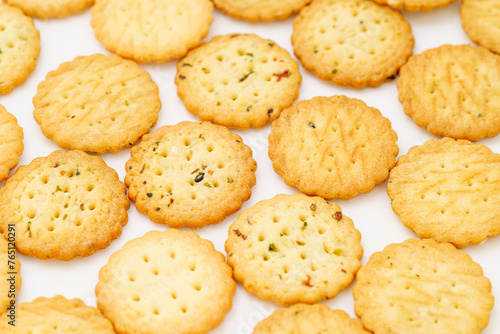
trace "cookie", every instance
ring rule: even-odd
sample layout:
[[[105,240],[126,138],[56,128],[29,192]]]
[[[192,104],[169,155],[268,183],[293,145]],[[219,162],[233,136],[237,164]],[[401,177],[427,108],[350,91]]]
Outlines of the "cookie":
[[[347,86],[358,89],[368,87],[377,87],[386,81],[393,79],[398,73],[399,69],[413,53],[414,40],[410,25],[400,13],[384,6],[380,6],[369,0],[326,0],[316,1],[301,10],[300,14],[294,19],[292,41],[295,55],[299,58],[303,66],[321,79],[332,82],[341,86]]]
[[[422,145],[411,148],[407,154],[400,157],[390,174],[387,191],[392,201],[392,207],[405,226],[411,229],[421,238],[431,238],[441,242],[449,242],[460,248],[473,244],[480,244],[488,238],[500,235],[500,154],[494,154],[488,147],[463,140],[456,140],[445,138],[441,140],[429,140]]]
[[[8,241],[2,237],[0,237],[0,302],[0,314],[5,312],[6,309],[13,308],[12,306],[15,302],[21,286],[21,277],[20,273],[21,267],[20,262],[17,256],[14,243],[15,243],[15,229],[13,228],[7,231],[7,238],[11,241]],[[12,313],[8,309],[7,314],[9,315]]]
[[[208,34],[209,27],[212,22],[213,3],[209,0],[163,0],[153,1],[131,0],[95,0],[95,4],[91,9],[92,19],[91,23],[98,40],[102,42],[105,48],[126,58],[131,58],[138,62],[163,62],[184,56],[190,49],[198,45],[203,38]]]
[[[500,53],[500,3],[495,0],[463,0],[460,11],[463,28],[472,41],[497,53]]]
[[[363,101],[342,96],[319,97],[299,102],[284,111],[279,119],[273,122],[269,140],[269,156],[273,162],[274,171],[283,176],[285,183],[298,189],[308,195],[318,195],[327,199],[350,199],[359,194],[370,192],[376,184],[384,182],[390,169],[394,166],[398,150],[396,133],[392,130],[390,121],[384,117],[377,109],[367,106]]]
[[[264,39],[252,34],[233,34],[222,36],[216,36],[209,42],[189,52],[187,56],[178,63],[175,81],[178,88],[178,95],[184,102],[186,109],[203,120],[230,127],[241,129],[252,127],[262,127],[279,117],[282,110],[292,105],[293,101],[298,98],[301,81],[298,64],[292,59],[287,51],[277,45],[272,41]]]
[[[66,261],[78,257],[88,256],[100,249],[106,248],[115,239],[120,236],[122,227],[127,221],[127,210],[130,204],[125,192],[125,185],[119,181],[117,173],[105,164],[101,158],[88,155],[81,151],[55,151],[47,157],[37,158],[29,165],[19,167],[14,175],[7,179],[4,187],[0,189],[0,231],[7,239],[9,226],[15,225],[17,250],[24,255],[32,255],[42,259],[57,259]]]
[[[23,140],[23,130],[18,124],[16,119],[12,114],[8,113],[4,107],[0,104],[0,183],[7,178],[10,170],[17,166],[20,156],[24,149]]]
[[[397,10],[416,11],[428,12],[434,9],[443,8],[456,1],[457,0],[373,0],[377,3],[381,5],[386,5],[392,8]]]
[[[216,250],[211,242],[200,238],[195,232],[183,232],[173,229],[164,232],[154,231],[149,232],[144,236],[130,241],[120,250],[111,255],[108,264],[101,269],[99,275],[99,282],[96,287],[97,302],[106,317],[111,320],[119,334],[138,333],[193,334],[207,333],[221,323],[225,314],[232,308],[232,297],[235,292],[236,285],[232,278],[232,270],[225,262],[224,256]]]
[[[426,128],[430,133],[436,136],[476,141],[486,137],[496,136],[500,131],[500,56],[496,55],[484,48],[465,45],[445,45],[434,49],[427,50],[420,54],[411,57],[407,64],[402,67],[397,85],[399,92],[399,98],[406,114],[412,118],[418,126]]]
[[[7,3],[13,6],[19,7],[27,15],[37,17],[42,19],[57,18],[65,17],[83,11],[94,3],[94,0],[3,0]]]
[[[260,201],[254,206],[242,212],[229,229],[229,234],[225,247],[228,257],[228,263],[234,270],[234,278],[243,284],[246,290],[264,300],[271,300],[285,307],[296,303],[315,303],[333,298],[342,290],[350,285],[355,274],[361,265],[360,260],[364,252],[360,243],[361,235],[355,228],[351,219],[343,215],[340,207],[335,204],[329,204],[321,197],[311,197],[301,194],[293,195],[278,195],[272,199]]]
[[[40,297],[28,303],[22,303],[17,306],[15,323],[15,327],[9,324],[10,319],[6,317],[5,313],[0,319],[0,332],[6,334],[58,333],[93,334],[114,334],[115,332],[110,321],[104,318],[99,310],[94,307],[86,306],[81,300],[77,298],[69,300],[60,295],[50,298]]]
[[[214,0],[215,7],[224,12],[230,16],[246,20],[250,22],[282,20],[297,12],[306,5],[312,1],[310,0],[284,0],[280,1],[266,0]]]
[[[40,53],[40,38],[38,30],[35,28],[33,20],[29,17],[24,15],[20,9],[5,4],[0,1],[0,94],[8,94],[17,86],[25,82],[28,76],[32,73],[36,66],[38,57]]]
[[[373,254],[366,265],[359,269],[353,291],[355,312],[361,319],[366,329],[375,333],[479,333],[487,326],[494,301],[491,292],[491,283],[483,274],[481,266],[473,261],[467,253],[457,250],[448,243],[439,244],[432,240],[409,239],[399,244],[391,244],[382,251]]]
[[[198,123],[184,121],[174,126],[164,126],[152,133],[144,136],[140,144],[131,149],[131,158],[126,164],[127,173],[125,183],[129,189],[128,194],[139,212],[146,214],[152,221],[177,228],[183,227],[200,228],[206,225],[219,223],[227,216],[239,210],[242,204],[250,198],[252,187],[256,184],[255,172],[257,165],[253,159],[251,149],[243,143],[241,137],[230,132],[227,128],[206,122]]]
[[[328,306],[320,304],[309,305],[305,304],[297,304],[293,306],[285,309],[280,309],[276,311],[267,318],[259,322],[254,329],[253,334],[326,334],[369,334],[370,332],[364,330],[361,321],[350,318],[348,314],[341,310],[331,310]]]
[[[45,136],[53,140],[62,148],[88,151],[98,154],[109,152],[117,152],[124,148],[133,146],[143,134],[148,133],[156,123],[161,105],[158,88],[148,73],[133,62],[114,55],[93,54],[95,55],[78,57],[72,61],[61,64],[57,70],[48,73],[45,81],[39,84],[37,93],[33,99],[35,109],[33,115]]]

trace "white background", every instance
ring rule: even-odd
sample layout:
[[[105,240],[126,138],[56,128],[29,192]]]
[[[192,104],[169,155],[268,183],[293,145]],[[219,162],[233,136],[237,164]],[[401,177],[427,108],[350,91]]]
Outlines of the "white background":
[[[0,96],[0,103],[16,116],[24,130],[25,149],[19,165],[29,164],[36,157],[48,155],[59,147],[43,136],[32,115],[33,109],[32,100],[39,82],[43,80],[48,72],[56,69],[60,63],[71,60],[77,56],[98,53],[109,54],[95,38],[90,23],[91,17],[89,11],[64,19],[45,21],[36,20],[36,25],[41,34],[41,52],[37,68],[25,83],[6,96]],[[18,302],[28,302],[39,296],[51,297],[60,293],[68,298],[78,297],[91,307],[96,305],[94,289],[97,282],[99,269],[106,264],[110,255],[119,249],[129,240],[143,235],[150,230],[167,230],[166,226],[153,223],[144,215],[137,212],[133,204],[129,210],[129,223],[124,227],[122,236],[113,242],[111,246],[88,257],[65,262],[54,260],[45,260],[19,255],[22,266],[22,287],[18,297]],[[381,250],[390,243],[395,243],[417,236],[402,225],[398,217],[392,212],[385,183],[377,186],[370,194],[358,196],[349,201],[333,201],[342,207],[344,214],[352,218],[356,227],[362,234],[362,243],[365,253],[362,261],[364,265],[372,253]],[[419,128],[405,115],[397,97],[396,80],[384,84],[378,88],[369,88],[359,91],[340,87],[321,81],[301,67],[303,79],[299,100],[341,94],[362,99],[369,105],[377,108],[390,120],[399,137],[400,154],[405,154],[409,148],[433,137],[424,130]],[[414,54],[445,44],[462,44],[471,42],[462,29],[459,14],[459,2],[444,9],[435,10],[429,13],[404,13],[405,18],[411,23],[416,42]],[[258,130],[236,131],[252,149],[258,165],[257,184],[254,188],[251,199],[242,206],[244,210],[261,200],[271,198],[280,193],[292,194],[298,191],[284,184],[281,177],[274,172],[267,154],[267,139],[270,129],[270,125]],[[275,303],[261,301],[246,292],[239,283],[231,310],[223,322],[212,334],[251,333],[256,323],[279,307]],[[164,125],[197,119],[186,111],[181,100],[177,96],[174,81],[176,60],[165,63],[140,65],[148,70],[159,87],[163,106],[155,130]],[[290,40],[293,18],[280,22],[250,24],[241,20],[236,20],[216,11],[207,41],[214,35],[232,33],[254,33],[272,40],[293,54]],[[478,246],[469,246],[464,250],[483,267],[485,274],[493,283],[493,295],[500,297],[500,268],[498,256],[500,249],[500,236]],[[211,240],[219,251],[224,252],[224,245],[229,225],[236,220],[239,212],[228,217],[218,225],[205,227],[197,232],[204,238]],[[130,158],[130,148],[119,153],[101,155],[107,164],[115,169],[123,181],[125,174],[125,162]],[[325,304],[335,309],[343,309],[354,317],[352,286]],[[484,333],[500,333],[500,306],[492,310],[490,322]],[[500,153],[500,137],[480,140],[495,152]]]

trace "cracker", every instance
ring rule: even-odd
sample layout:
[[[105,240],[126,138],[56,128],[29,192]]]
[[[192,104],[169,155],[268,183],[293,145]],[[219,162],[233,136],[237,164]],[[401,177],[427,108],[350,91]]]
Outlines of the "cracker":
[[[14,244],[15,240],[14,234],[16,230],[11,230],[10,238],[11,242],[10,243],[2,237],[0,237],[0,314],[5,312],[5,310],[11,306],[15,302],[21,286],[21,277],[20,273],[21,267],[20,261],[15,252]],[[10,311],[6,312],[10,315]]]
[[[16,167],[20,156],[24,149],[23,140],[23,129],[18,125],[17,120],[13,115],[6,111],[7,110],[0,104],[0,179],[0,183],[8,177],[9,171]]]
[[[264,300],[271,300],[285,307],[296,303],[314,303],[332,298],[350,285],[355,274],[361,265],[360,260],[364,252],[360,243],[361,235],[355,228],[351,219],[343,215],[340,207],[335,204],[329,204],[321,197],[311,197],[301,194],[293,195],[278,195],[272,199],[260,201],[254,206],[242,212],[229,229],[229,234],[225,247],[228,257],[228,263],[234,270],[234,276],[237,281],[242,282],[246,290]]]
[[[37,63],[37,59],[40,53],[40,38],[38,30],[35,28],[33,20],[29,17],[24,15],[20,9],[5,4],[0,1],[0,94],[8,94],[17,86],[25,82],[27,78],[35,68]]]
[[[392,201],[392,207],[405,226],[411,229],[421,238],[431,238],[441,242],[450,242],[459,248],[481,243],[488,238],[500,235],[500,154],[494,154],[486,146],[475,144],[465,140],[456,140],[445,138],[439,141],[430,140],[419,146],[411,148],[407,154],[400,157],[390,174],[387,191]]]
[[[17,306],[16,314],[15,327],[8,324],[9,319],[7,318],[5,313],[0,319],[0,332],[6,334],[24,334],[59,333],[64,334],[68,333],[81,334],[114,334],[115,332],[110,321],[104,318],[98,308],[86,306],[81,300],[77,298],[69,300],[60,295],[50,298],[40,297],[28,303],[22,303]]]
[[[34,159],[30,165],[19,167],[14,175],[7,179],[4,187],[0,189],[0,232],[6,236],[10,224],[15,224],[16,234],[16,249],[24,255],[32,255],[42,259],[54,258],[66,261],[78,257],[88,256],[100,249],[106,248],[115,239],[120,236],[122,227],[127,221],[127,210],[130,204],[125,192],[125,185],[119,181],[117,173],[105,164],[101,158],[88,155],[81,151],[55,151],[47,157]]]
[[[236,285],[232,278],[232,270],[225,262],[224,256],[216,250],[211,242],[200,238],[195,232],[183,232],[173,229],[164,232],[154,231],[149,232],[144,236],[130,241],[120,250],[111,255],[108,264],[100,270],[96,293],[98,300],[98,306],[113,323],[119,334],[137,333],[192,334],[206,333],[220,324],[232,305],[232,297],[236,289]]]
[[[227,128],[206,122],[196,123],[186,121],[172,126],[165,126],[150,134],[144,136],[140,144],[132,148],[131,158],[126,165],[127,174],[124,182],[129,189],[129,197],[135,204],[138,211],[147,214],[152,221],[177,228],[181,227],[200,228],[206,225],[219,223],[227,216],[239,210],[242,204],[250,198],[252,187],[256,184],[255,172],[257,165],[253,159],[251,149],[243,143],[241,137],[230,132]]]
[[[402,67],[400,78],[397,83],[399,98],[406,114],[412,118],[418,126],[426,128],[430,133],[436,136],[476,141],[486,137],[496,136],[500,131],[500,56],[496,55],[484,48],[465,45],[445,45],[433,49],[427,50],[418,55],[411,57],[407,64]]]
[[[464,30],[472,41],[497,53],[500,53],[500,2],[493,0],[463,0],[461,6],[460,13],[462,20],[462,25]]]
[[[282,20],[297,12],[306,5],[312,1],[310,0],[283,0],[279,1],[269,0],[214,0],[215,7],[228,15],[237,18],[245,19],[250,22]]]
[[[255,328],[252,334],[308,334],[369,334],[370,332],[364,330],[361,322],[357,319],[350,318],[348,314],[341,310],[331,310],[328,306],[320,304],[311,305],[303,304],[297,304],[293,306],[285,309],[279,309],[267,318],[259,322]]]
[[[94,3],[94,0],[3,0],[7,3],[13,6],[19,7],[27,15],[37,17],[43,19],[56,18],[60,18],[75,14],[83,11]]]
[[[292,42],[295,54],[301,61],[304,67],[322,79],[343,86],[347,86],[359,89],[367,87],[377,87],[386,81],[394,78],[398,73],[399,69],[407,60],[412,55],[414,43],[410,25],[401,14],[387,7],[377,5],[369,0],[327,0],[316,1],[303,9],[293,22],[293,29]]]
[[[53,140],[62,148],[81,150],[101,154],[107,152],[117,152],[124,148],[133,146],[143,134],[148,133],[156,123],[161,105],[158,88],[148,73],[133,62],[114,55],[107,56],[99,54],[77,57],[72,61],[61,64],[57,70],[48,73],[45,81],[39,84],[37,93],[33,99],[35,109],[33,115],[45,136]]]
[[[377,3],[381,5],[386,5],[392,8],[397,10],[416,11],[428,12],[434,9],[443,8],[456,1],[457,0],[373,0]]]
[[[203,38],[208,34],[209,27],[212,22],[213,3],[209,0],[163,0],[153,1],[131,0],[96,0],[94,5],[91,9],[92,19],[91,23],[97,38],[108,50],[116,53],[123,57],[133,59],[139,62],[163,62],[184,56],[190,49],[198,45]]]
[[[366,265],[357,272],[357,280],[353,290],[355,312],[361,319],[366,329],[376,333],[479,333],[487,326],[493,303],[490,281],[484,276],[481,266],[473,261],[467,253],[457,250],[449,243],[439,244],[432,240],[409,239],[399,244],[391,244],[382,251],[373,254]]]
[[[289,53],[270,40],[263,39],[254,34],[232,34],[223,36],[216,36],[209,42],[189,52],[187,56],[178,63],[175,81],[178,88],[178,95],[184,102],[187,110],[204,120],[218,124],[241,129],[252,127],[261,127],[278,118],[282,110],[292,105],[293,101],[298,97],[302,78],[299,72],[298,64],[290,57]]]
[[[397,136],[391,127],[391,122],[376,109],[368,106],[363,101],[342,96],[319,97],[299,102],[284,111],[279,119],[273,122],[269,140],[269,156],[273,162],[274,170],[283,177],[286,184],[296,187],[302,192],[308,195],[318,195],[328,199],[350,199],[359,194],[370,192],[376,184],[384,182],[395,163],[395,158],[398,153]]]

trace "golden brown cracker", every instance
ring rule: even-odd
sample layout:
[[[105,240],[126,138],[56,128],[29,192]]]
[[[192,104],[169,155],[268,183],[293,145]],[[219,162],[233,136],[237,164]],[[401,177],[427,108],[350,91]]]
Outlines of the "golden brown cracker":
[[[60,18],[75,14],[83,11],[94,3],[94,0],[3,0],[7,3],[13,6],[19,7],[27,15],[37,17],[43,19],[56,18]]]
[[[283,0],[279,1],[271,0],[214,0],[215,7],[233,17],[244,19],[250,22],[265,21],[282,20],[297,12],[306,5],[312,1],[310,0]]]
[[[416,11],[428,12],[434,9],[443,8],[456,1],[457,0],[373,0],[382,5],[386,5],[392,8],[397,10]]]
[[[17,166],[20,156],[24,149],[23,140],[23,129],[18,125],[17,120],[13,115],[6,111],[6,109],[0,104],[0,182],[7,178],[10,170]]]
[[[500,53],[500,2],[493,0],[464,0],[461,5],[460,12],[463,28],[472,41],[497,53]]]

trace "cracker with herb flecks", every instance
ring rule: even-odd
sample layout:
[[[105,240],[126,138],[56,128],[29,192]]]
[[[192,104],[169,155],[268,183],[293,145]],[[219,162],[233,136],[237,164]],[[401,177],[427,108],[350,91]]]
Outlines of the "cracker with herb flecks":
[[[144,136],[140,144],[132,148],[131,159],[127,162],[125,183],[129,188],[129,198],[134,201],[139,212],[145,213],[153,221],[177,228],[181,227],[200,228],[208,224],[217,224],[227,216],[239,210],[242,204],[250,198],[252,187],[256,184],[255,172],[257,165],[253,159],[251,149],[244,144],[240,136],[232,133],[225,127],[206,122],[198,123],[184,121],[174,126],[164,126],[152,133]]]
[[[386,5],[392,8],[397,10],[416,11],[428,12],[434,9],[443,8],[456,1],[457,0],[373,0],[381,5]]]
[[[92,19],[91,23],[97,39],[102,42],[105,48],[123,57],[132,59],[140,63],[149,62],[163,62],[184,56],[190,49],[198,45],[203,38],[208,34],[209,28],[213,20],[213,3],[209,0],[158,0],[154,1],[132,0],[95,0],[95,4],[91,9]]]
[[[397,83],[399,98],[406,114],[412,118],[418,126],[426,128],[430,133],[436,136],[477,141],[485,137],[492,137],[500,133],[500,55],[496,55],[485,48],[466,45],[444,45],[437,48],[427,50],[420,54],[412,57],[401,69],[400,77]]]
[[[21,287],[21,273],[20,275],[21,266],[19,258],[15,253],[15,229],[13,226],[7,233],[11,240],[9,243],[4,237],[0,236],[0,311],[2,313],[15,302]],[[3,324],[7,324],[11,319],[3,321]],[[1,333],[5,333],[3,330]]]
[[[363,251],[360,241],[362,236],[355,228],[351,219],[343,215],[340,207],[335,204],[329,204],[321,197],[311,197],[301,194],[279,195],[269,200],[260,201],[254,206],[242,212],[229,229],[229,234],[225,246],[228,258],[228,264],[233,267],[235,279],[243,284],[246,290],[264,300],[271,300],[285,307],[296,303],[315,303],[333,298],[342,290],[350,285],[356,272],[360,268]]]
[[[69,300],[60,295],[51,298],[39,297],[31,302],[27,302],[16,305],[16,317],[15,326],[9,325],[8,311],[0,317],[0,333],[5,334],[65,333],[80,334],[115,334],[112,323],[107,319],[103,317],[101,313],[97,308],[86,306],[80,299],[76,298]]]
[[[373,333],[440,333],[479,334],[487,326],[494,302],[491,283],[483,274],[481,266],[473,261],[466,252],[459,251],[449,243],[440,244],[432,240],[409,239],[399,244],[391,244],[381,251],[373,254],[366,265],[358,271],[353,291],[355,313],[361,319],[365,328]]]
[[[422,145],[411,148],[407,154],[401,156],[390,174],[387,189],[395,213],[400,217],[403,224],[414,231],[421,238],[431,238],[441,242],[449,242],[460,248],[484,242],[488,238],[500,235],[500,154],[493,153],[488,147],[463,140],[444,139],[440,140],[429,140]]]
[[[34,24],[33,19],[27,16],[18,8],[7,5],[0,1],[0,94],[8,94],[17,86],[25,82],[28,77],[36,67],[38,57],[40,53],[40,35]]]
[[[124,148],[133,146],[143,134],[148,133],[156,123],[161,105],[158,88],[148,73],[132,61],[123,59],[115,55],[94,54],[94,55],[77,57],[72,61],[61,64],[57,70],[48,73],[46,79],[38,85],[38,92],[32,100],[35,108],[33,115],[45,136],[53,140],[62,148],[75,149],[100,154],[107,152],[117,152]]]
[[[127,213],[130,203],[126,195],[125,185],[119,181],[117,173],[105,164],[101,158],[88,155],[81,151],[55,151],[47,157],[38,158],[32,161],[30,165],[19,167],[13,176],[7,179],[4,187],[0,189],[0,231],[7,239],[9,226],[14,223],[16,232],[16,249],[24,255],[32,255],[42,259],[57,259],[66,261],[78,257],[88,256],[100,249],[106,248],[112,241],[120,236],[122,228],[127,222]]]
[[[487,48],[496,53],[500,53],[500,2],[497,0],[463,0],[460,11],[463,28],[471,40],[476,43]]]
[[[360,100],[341,96],[317,97],[310,100],[303,100],[285,110],[277,120],[273,122],[269,140],[269,156],[273,162],[274,170],[283,177],[286,184],[293,186],[308,195],[317,195],[329,199],[350,199],[359,194],[370,192],[376,185],[385,181],[389,171],[394,165],[398,150],[396,133],[392,130],[390,121],[376,109],[368,106]]]
[[[315,74],[321,79],[332,82],[338,85],[352,87],[358,89],[368,87],[377,87],[388,80],[394,79],[400,68],[413,53],[414,40],[410,25],[400,13],[387,7],[378,5],[369,0],[326,0],[316,1],[302,9],[300,14],[294,19],[292,41],[295,55],[300,59],[304,67]]]
[[[282,0],[278,1],[272,0],[214,0],[215,7],[233,17],[244,19],[250,22],[265,21],[282,20],[299,11],[303,7],[313,0]]]
[[[61,18],[84,11],[87,8],[94,3],[94,0],[3,0],[7,3],[13,6],[19,7],[27,15],[37,17],[43,19],[56,18],[54,17]]]
[[[289,53],[270,40],[263,39],[255,35],[232,34],[223,36],[216,36],[209,42],[189,52],[185,58],[179,61],[175,81],[177,85],[179,97],[183,100],[187,110],[204,120],[231,127],[242,129],[253,127],[261,127],[278,118],[282,110],[292,105],[293,101],[298,97],[301,79],[297,62],[290,57]]]
[[[112,321],[118,333],[123,334],[151,333],[174,334],[204,334],[216,327],[223,321],[224,316],[231,308],[236,285],[232,277],[232,270],[225,262],[224,255],[216,250],[209,240],[201,239],[195,232],[182,232],[172,228],[164,232],[152,231],[142,237],[131,240],[123,248],[111,255],[108,263],[99,271],[99,281],[96,287],[97,304],[107,318]]]
[[[0,183],[7,178],[10,170],[17,166],[20,156],[24,149],[23,140],[23,129],[19,126],[15,117],[11,114],[0,104]]]

